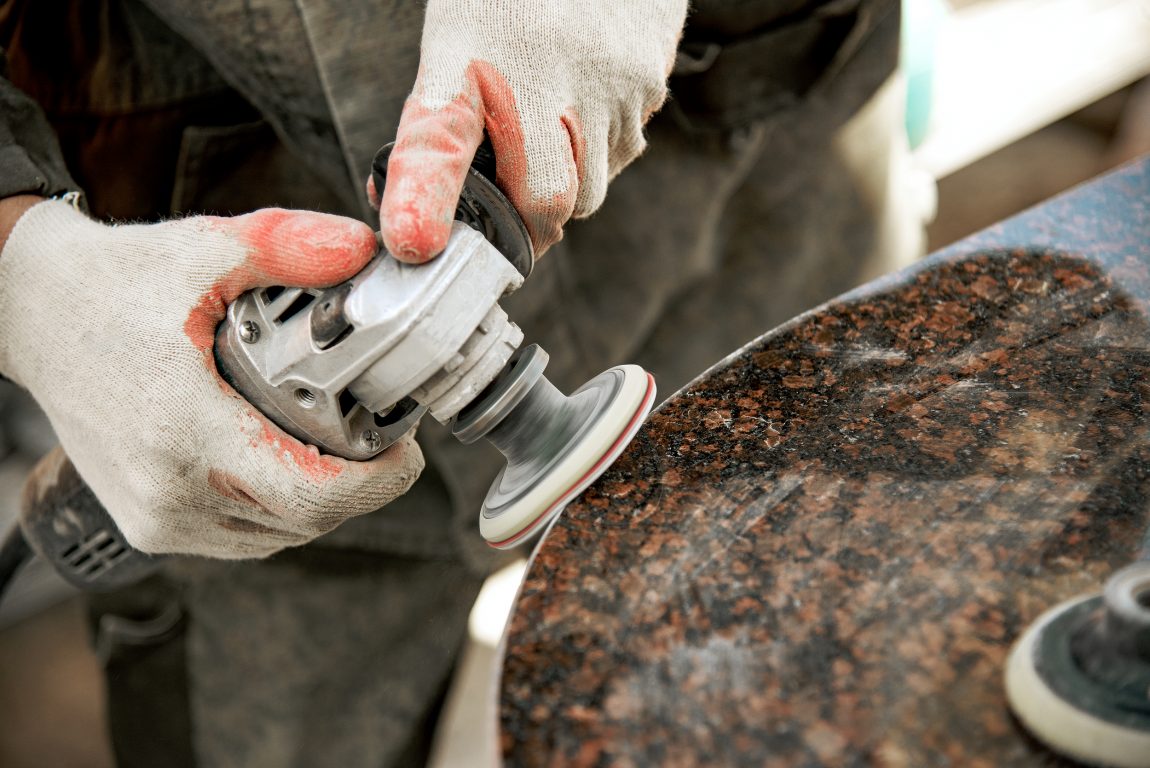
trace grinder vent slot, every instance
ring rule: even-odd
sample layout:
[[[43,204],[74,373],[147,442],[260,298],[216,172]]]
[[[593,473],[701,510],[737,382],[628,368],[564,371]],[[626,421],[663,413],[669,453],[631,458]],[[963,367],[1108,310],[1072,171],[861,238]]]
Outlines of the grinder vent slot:
[[[316,297],[308,292],[301,292],[275,319],[276,324],[283,324],[309,307],[314,301]]]
[[[354,326],[348,323],[343,328],[332,340],[322,343],[317,339],[317,345],[324,350],[331,349],[347,339],[354,330]]]
[[[357,399],[345,388],[339,393],[338,400],[341,416],[347,417],[358,403]]]
[[[421,406],[412,397],[406,397],[397,403],[385,414],[374,413],[374,424],[380,428],[385,428],[397,423]]]
[[[109,570],[127,555],[127,549],[114,535],[101,527],[80,541],[71,545],[62,554],[63,563],[74,576],[86,581],[93,579],[105,571]]]

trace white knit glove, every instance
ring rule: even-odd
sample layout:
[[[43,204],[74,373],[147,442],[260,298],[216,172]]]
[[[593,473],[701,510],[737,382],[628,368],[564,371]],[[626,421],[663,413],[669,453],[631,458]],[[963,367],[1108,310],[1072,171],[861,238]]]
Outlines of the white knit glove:
[[[465,173],[486,129],[497,160],[497,183],[522,215],[538,255],[560,239],[567,219],[591,215],[602,203],[610,180],[645,149],[642,125],[663,103],[688,0],[429,0],[424,25],[419,75],[402,115],[395,147],[390,157],[381,210],[381,232],[389,251],[401,260],[421,263],[444,249]]]
[[[351,462],[318,453],[279,430],[220,379],[213,358],[214,333],[228,303],[249,287],[275,285],[318,287],[340,282],[360,270],[376,252],[373,232],[361,222],[323,214],[269,209],[234,218],[195,217],[161,224],[108,227],[95,222],[61,201],[38,203],[20,218],[0,256],[0,372],[27,388],[46,411],[69,457],[134,547],[146,552],[188,553],[223,558],[257,557],[308,541],[350,517],[376,509],[407,490],[422,469],[422,455],[410,435],[371,462]]]

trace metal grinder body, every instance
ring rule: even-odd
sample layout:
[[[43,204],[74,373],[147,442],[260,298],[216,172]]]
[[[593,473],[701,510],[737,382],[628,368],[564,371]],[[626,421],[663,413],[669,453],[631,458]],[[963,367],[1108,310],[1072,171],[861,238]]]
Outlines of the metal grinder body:
[[[494,159],[485,145],[476,155],[457,206],[452,234],[443,253],[426,264],[412,265],[395,260],[383,251],[353,279],[329,289],[268,288],[247,292],[234,302],[216,334],[215,356],[219,372],[256,407],[291,435],[328,453],[352,460],[369,460],[401,437],[429,411],[440,423],[447,423],[498,375],[524,338],[497,302],[503,296],[519,288],[532,269],[534,257],[528,233],[513,206],[494,185]],[[371,168],[377,191],[385,187],[390,144],[379,151]]]
[[[215,357],[220,374],[255,407],[292,436],[327,453],[354,460],[370,460],[408,432],[428,413],[466,444],[486,437],[507,459],[480,512],[480,531],[493,547],[512,547],[540,529],[613,461],[637,431],[653,403],[655,389],[652,377],[636,365],[611,368],[566,397],[543,376],[548,354],[535,344],[519,352],[524,335],[499,305],[500,298],[521,286],[533,263],[532,243],[516,211],[494,184],[494,163],[489,151],[481,148],[466,180],[447,247],[436,259],[421,265],[402,264],[383,251],[354,278],[329,289],[265,288],[247,292],[233,303],[216,333]],[[20,527],[31,550],[53,563],[66,579],[85,589],[115,588],[136,580],[159,560],[132,549],[59,448],[34,472],[25,489]],[[381,150],[372,166],[376,190],[383,190],[390,145]]]
[[[351,280],[327,291],[264,289],[246,293],[229,307],[227,319],[218,329],[215,348],[218,371],[251,403],[293,436],[328,453],[355,460],[368,460],[400,438],[428,411],[441,423],[447,423],[500,373],[524,338],[497,302],[502,296],[522,285],[523,277],[480,233],[457,221],[445,252],[423,266],[404,264],[383,253]]]

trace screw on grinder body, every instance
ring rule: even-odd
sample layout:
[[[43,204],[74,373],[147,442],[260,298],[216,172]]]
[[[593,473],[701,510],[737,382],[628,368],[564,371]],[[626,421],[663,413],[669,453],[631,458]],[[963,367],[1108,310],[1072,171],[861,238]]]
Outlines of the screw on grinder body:
[[[549,356],[535,344],[518,352],[524,336],[499,305],[499,299],[518,288],[531,271],[535,255],[519,214],[494,184],[494,159],[486,143],[477,154],[461,192],[451,236],[444,252],[424,265],[403,264],[382,251],[366,268],[345,283],[323,290],[276,287],[249,291],[232,303],[216,334],[215,357],[219,373],[254,406],[290,435],[327,453],[354,460],[370,460],[408,432],[429,412],[465,444],[485,438],[503,453],[508,462],[493,483],[480,512],[480,532],[493,547],[506,548],[521,543],[540,530],[610,465],[635,435],[655,400],[654,378],[635,365],[613,367],[566,397],[542,375]],[[134,550],[60,450],[48,456],[26,487],[20,527],[31,550],[53,563],[75,585],[92,590],[117,588],[145,576],[160,560]],[[377,154],[372,171],[377,191],[384,188],[390,144]]]

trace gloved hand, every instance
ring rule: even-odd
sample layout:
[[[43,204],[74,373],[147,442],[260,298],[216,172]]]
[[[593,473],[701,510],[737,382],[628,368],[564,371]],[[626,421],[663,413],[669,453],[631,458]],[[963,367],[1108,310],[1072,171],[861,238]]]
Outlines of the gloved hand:
[[[351,462],[319,453],[279,430],[220,379],[213,360],[214,333],[229,303],[247,288],[270,285],[323,286],[343,281],[361,269],[375,253],[374,233],[361,222],[323,214],[269,209],[234,218],[198,217],[152,225],[103,226],[59,200],[36,204],[19,219],[0,255],[0,372],[27,388],[43,407],[73,463],[134,547],[149,553],[183,553],[225,558],[259,557],[319,536],[346,518],[374,510],[407,490],[422,468],[422,454],[410,435],[370,462]]]
[[[608,182],[646,147],[641,127],[662,102],[688,4],[682,0],[429,0],[425,17],[419,75],[404,110],[390,159],[381,208],[381,231],[388,250],[400,260],[418,263],[436,256],[447,244],[453,211],[469,164],[487,129],[497,159],[497,183],[522,215],[538,255],[561,238],[563,225],[571,217],[587,217],[603,203]]]

